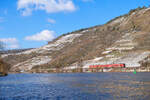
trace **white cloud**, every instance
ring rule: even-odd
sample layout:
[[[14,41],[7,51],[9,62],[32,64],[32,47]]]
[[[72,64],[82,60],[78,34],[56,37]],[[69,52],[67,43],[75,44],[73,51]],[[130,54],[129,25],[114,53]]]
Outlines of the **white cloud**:
[[[18,40],[15,38],[0,38],[0,41],[4,43],[5,44],[5,48],[8,49],[15,49],[19,48]]]
[[[56,23],[57,22],[53,19],[48,18],[48,20],[47,21],[52,24]]]
[[[34,35],[25,37],[25,40],[38,41],[50,41],[55,38],[54,35],[55,32],[53,31],[48,30],[44,30],[39,33],[37,33]]]
[[[61,12],[69,11],[70,12],[75,10],[76,8],[72,0],[18,0],[17,9],[20,10],[21,10],[23,16],[27,16],[32,14],[32,11],[37,10],[44,10],[48,13],[52,13]]]

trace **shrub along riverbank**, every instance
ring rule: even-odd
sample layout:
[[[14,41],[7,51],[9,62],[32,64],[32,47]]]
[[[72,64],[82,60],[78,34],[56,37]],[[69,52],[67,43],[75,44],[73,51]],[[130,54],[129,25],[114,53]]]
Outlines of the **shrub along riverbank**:
[[[6,76],[8,72],[9,65],[0,59],[0,78],[2,76]]]

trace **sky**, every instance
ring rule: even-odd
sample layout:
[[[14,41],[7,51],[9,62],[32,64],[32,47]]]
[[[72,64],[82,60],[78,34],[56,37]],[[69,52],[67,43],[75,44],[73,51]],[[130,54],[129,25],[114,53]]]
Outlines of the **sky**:
[[[127,13],[132,9],[134,9],[138,7],[147,6],[147,8],[150,4],[150,0],[0,0],[0,41],[2,41],[5,45],[6,49],[17,49],[32,48],[36,48],[45,45],[49,41],[51,41],[56,38],[68,32],[71,32],[79,29],[91,27],[97,25],[101,25],[116,17]]]

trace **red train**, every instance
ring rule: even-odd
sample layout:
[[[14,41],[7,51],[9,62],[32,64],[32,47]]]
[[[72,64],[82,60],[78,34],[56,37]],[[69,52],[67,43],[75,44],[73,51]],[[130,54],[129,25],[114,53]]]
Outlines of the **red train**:
[[[107,65],[90,65],[89,68],[125,68],[125,64],[109,64]]]

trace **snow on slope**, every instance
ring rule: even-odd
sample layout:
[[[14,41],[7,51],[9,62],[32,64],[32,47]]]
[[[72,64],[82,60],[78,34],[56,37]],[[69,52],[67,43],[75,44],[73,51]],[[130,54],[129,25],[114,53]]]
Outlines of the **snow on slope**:
[[[88,62],[85,64],[84,64],[83,68],[88,68],[90,64],[91,65],[99,65],[114,64],[118,64],[122,63],[126,65],[126,67],[140,67],[141,66],[140,61],[141,61],[150,55],[150,52],[134,52],[136,53],[133,52],[131,53],[130,53],[125,56],[121,56],[117,58],[118,57],[114,57],[113,59],[113,57],[107,60],[103,60],[95,62],[94,60],[90,62]]]
[[[24,54],[28,55],[34,52],[34,53],[43,54],[47,52],[55,51],[58,50],[62,49],[65,45],[65,43],[69,43],[73,42],[74,39],[82,35],[83,34],[71,34],[64,36],[59,39],[53,43],[48,44],[39,48],[28,50],[23,52],[17,53],[6,54],[2,55],[3,58],[10,55],[19,55]],[[37,56],[31,59],[29,59],[23,62],[21,62],[17,64],[12,67],[12,70],[16,70],[18,68],[23,71],[20,72],[28,71],[26,70],[31,70],[34,66],[39,65],[45,64],[51,61],[51,57],[49,56]]]
[[[134,47],[137,45],[134,41],[133,41],[135,37],[133,36],[136,36],[132,34],[134,34],[134,32],[132,33],[126,33],[123,37],[122,35],[122,39],[115,42],[111,47],[107,48],[106,49],[103,53],[102,51],[103,56],[100,57],[103,58],[96,61],[95,60],[95,59],[90,60],[86,61],[83,61],[87,63],[83,63],[83,68],[88,68],[90,64],[91,65],[99,65],[112,64],[116,64],[123,63],[127,66],[125,67],[139,67],[141,66],[140,61],[144,60],[144,59],[150,55],[150,52],[148,51],[137,51],[133,52]]]
[[[125,17],[121,17],[117,19],[110,23],[113,25],[114,24],[123,22],[126,18]]]
[[[62,49],[65,45],[65,43],[69,43],[73,42],[74,39],[82,35],[83,34],[71,34],[64,36],[57,40],[56,42],[48,44],[39,48],[37,48],[33,49],[18,53],[6,54],[2,55],[2,57],[5,57],[9,55],[18,55],[25,54],[29,54],[33,52],[38,53],[44,53],[46,51],[53,51]]]
[[[74,39],[82,35],[83,34],[72,34],[64,36],[55,42],[56,43],[46,45],[46,46],[41,47],[42,49],[49,50],[59,50],[63,48],[65,43],[69,43],[73,42]]]
[[[51,58],[47,56],[37,56],[39,57],[35,57],[31,59],[25,61],[17,64],[12,67],[12,69],[13,71],[16,67],[18,70],[18,68],[22,71],[26,71],[31,70],[34,66],[38,65],[45,64],[51,61]]]
[[[146,58],[147,56],[148,58],[148,56],[150,53],[150,52],[138,52],[140,53],[136,52],[131,52],[133,53],[130,53],[121,59],[115,61],[114,63],[125,63],[126,65],[126,67],[140,67],[140,63],[139,62]]]

